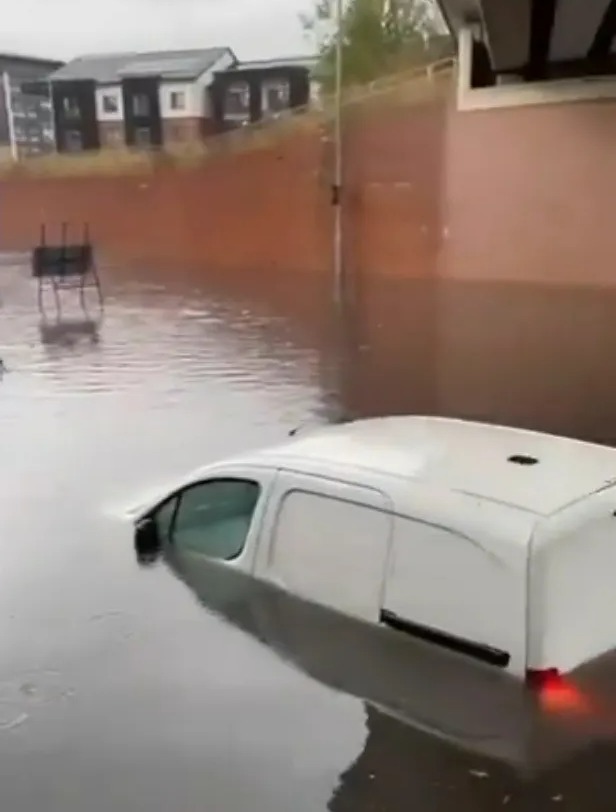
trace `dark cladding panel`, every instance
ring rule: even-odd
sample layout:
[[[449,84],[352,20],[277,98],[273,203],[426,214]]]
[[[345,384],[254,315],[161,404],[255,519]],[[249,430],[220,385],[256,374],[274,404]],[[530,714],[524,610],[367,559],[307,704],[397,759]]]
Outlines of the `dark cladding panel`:
[[[160,77],[127,77],[122,80],[122,87],[125,116],[126,141],[129,146],[146,147],[161,147],[163,140],[162,123],[159,97]]]
[[[264,89],[268,83],[280,83],[288,87],[288,101],[287,108],[296,108],[308,105],[310,98],[310,71],[305,67],[279,65],[275,67],[253,67],[244,69],[240,67],[217,73],[210,89],[214,117],[219,129],[225,129],[237,122],[237,117],[229,116],[227,106],[228,93],[232,86],[244,83],[248,86],[250,94],[246,118],[252,122],[260,121],[266,113],[263,108]]]
[[[91,80],[59,81],[52,84],[52,89],[56,138],[57,151],[64,152],[99,149],[100,144],[96,111],[96,89],[95,82]]]

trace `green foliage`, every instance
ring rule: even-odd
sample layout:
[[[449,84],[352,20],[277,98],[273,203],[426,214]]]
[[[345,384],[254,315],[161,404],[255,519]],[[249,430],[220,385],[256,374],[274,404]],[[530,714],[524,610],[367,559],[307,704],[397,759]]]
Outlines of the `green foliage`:
[[[443,33],[444,28],[438,14],[429,0],[345,0],[342,23],[342,50],[343,80],[345,84],[361,84],[369,82],[381,76],[438,59],[452,52],[450,37]],[[334,83],[336,59],[335,0],[316,0],[313,15],[303,18],[304,28],[316,38],[321,58],[320,77],[326,90],[331,89]],[[323,30],[324,23],[329,30]]]

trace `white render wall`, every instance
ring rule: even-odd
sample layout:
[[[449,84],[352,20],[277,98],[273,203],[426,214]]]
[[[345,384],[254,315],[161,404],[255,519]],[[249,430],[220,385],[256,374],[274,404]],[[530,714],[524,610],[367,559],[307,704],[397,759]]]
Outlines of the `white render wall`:
[[[162,119],[170,119],[204,117],[207,112],[205,102],[206,95],[201,85],[197,81],[192,83],[172,82],[166,82],[162,83],[159,89],[159,100],[161,115]],[[183,109],[173,109],[171,106],[171,98],[173,93],[184,93],[185,105]]]

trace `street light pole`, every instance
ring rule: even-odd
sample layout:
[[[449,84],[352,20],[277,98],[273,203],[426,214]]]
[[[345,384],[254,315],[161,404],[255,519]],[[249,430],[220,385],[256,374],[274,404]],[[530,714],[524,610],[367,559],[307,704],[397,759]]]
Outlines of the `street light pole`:
[[[342,90],[343,68],[343,41],[344,37],[343,24],[343,0],[336,0],[335,21],[336,29],[335,106],[335,162],[333,191],[334,217],[334,295],[336,303],[342,303],[344,292],[344,268],[342,222],[343,151],[342,146]]]

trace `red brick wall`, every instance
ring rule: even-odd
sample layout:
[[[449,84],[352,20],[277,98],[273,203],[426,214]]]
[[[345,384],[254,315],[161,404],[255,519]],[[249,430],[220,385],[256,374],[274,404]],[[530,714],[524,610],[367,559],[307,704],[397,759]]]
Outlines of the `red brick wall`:
[[[616,230],[611,223],[616,174],[611,135],[616,129],[616,104],[610,102],[460,113],[437,101],[405,109],[384,106],[352,115],[345,129],[345,252],[355,304],[347,326],[348,359],[340,366],[346,402],[363,412],[416,411],[485,419],[616,442],[616,380],[612,369],[616,346]],[[318,135],[308,134],[260,151],[217,156],[199,169],[182,172],[162,168],[152,176],[69,180],[0,180],[0,246],[27,249],[37,238],[39,222],[89,221],[97,242],[111,257],[165,270],[189,269],[230,284],[235,270],[244,294],[250,279],[251,290],[302,324],[329,317],[324,306],[331,288],[332,218],[328,189],[332,157],[331,143]],[[293,273],[312,272],[304,288]]]
[[[424,278],[613,285],[616,231],[611,222],[616,173],[612,144],[616,123],[616,104],[603,102],[458,113],[441,100],[406,106],[370,106],[348,117],[345,133],[345,253],[349,274],[359,287],[370,277]],[[329,271],[332,263],[331,144],[320,134],[308,133],[253,152],[221,154],[197,169],[178,171],[162,168],[151,175],[70,179],[1,180],[0,248],[28,248],[36,238],[39,222],[89,221],[97,243],[111,258],[176,265],[187,263],[241,270]]]
[[[219,156],[200,168],[181,171],[162,168],[149,175],[115,177],[11,179],[2,180],[2,214],[0,220],[0,245],[5,248],[27,248],[33,244],[41,221],[50,223],[89,221],[94,240],[107,255],[120,260],[154,261],[174,265],[199,262],[222,268],[257,268],[275,266],[292,269],[311,269],[319,267],[326,252],[327,228],[326,191],[318,183],[317,173],[322,149],[318,140],[297,138],[279,148]]]
[[[291,271],[327,272],[332,262],[332,209],[330,203],[331,144],[322,133],[300,134],[269,148],[215,156],[198,169],[180,171],[163,168],[144,176],[29,179],[2,179],[2,215],[0,219],[0,248],[30,248],[38,232],[39,223],[89,222],[96,242],[107,255],[115,259],[178,265],[200,263],[211,267],[252,270],[276,268]],[[375,119],[365,115],[349,119],[346,134],[346,179],[345,250],[351,271],[361,278],[361,272],[391,275],[427,275],[435,270],[440,199],[439,194],[446,110],[442,101],[409,109],[380,109]]]
[[[345,181],[348,191],[345,220],[347,239],[345,252],[350,274],[399,276],[406,278],[435,276],[439,248],[447,109],[444,99],[418,105],[360,109],[349,119],[345,140]]]

